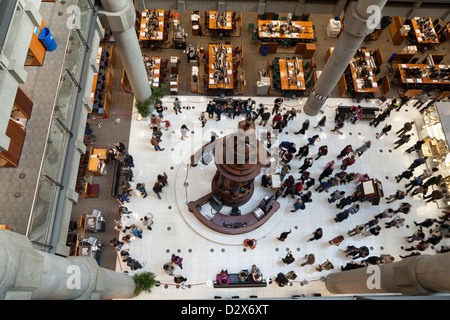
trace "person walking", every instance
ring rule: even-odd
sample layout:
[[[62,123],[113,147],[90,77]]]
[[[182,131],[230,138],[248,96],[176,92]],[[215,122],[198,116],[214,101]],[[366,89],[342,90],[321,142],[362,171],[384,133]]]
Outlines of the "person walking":
[[[272,110],[272,115],[277,114],[284,100],[281,98],[276,98],[274,102],[274,106]]]
[[[391,208],[387,208],[389,209],[386,209],[382,212],[374,216],[375,219],[390,218],[395,214],[394,210]]]
[[[343,135],[343,132],[339,131],[339,130],[343,128],[344,124],[344,118],[340,116],[335,120],[335,125],[334,129],[331,130],[331,132],[336,132],[340,134],[341,135]]]
[[[355,157],[354,155],[350,155],[352,156],[346,158],[342,160],[341,169],[341,170],[345,171],[349,165],[350,166],[353,165],[356,161]]]
[[[159,140],[157,139],[155,138],[157,137],[152,136],[150,143],[151,141],[151,143],[154,147],[155,151],[164,151],[165,149],[166,148],[161,148],[159,144]]]
[[[317,141],[315,140],[319,140],[320,142],[320,138],[319,135],[315,135],[309,138],[308,139],[308,144],[306,146],[312,145],[313,146],[315,145],[313,144]]]
[[[162,199],[160,194],[162,191],[163,186],[162,185],[161,183],[157,181],[157,183],[156,181],[153,187],[153,190],[157,196],[160,200]]]
[[[404,152],[411,153],[414,151],[419,152],[421,150],[422,146],[425,142],[424,140],[420,140],[418,141],[412,146],[405,150],[406,151]]]
[[[415,159],[411,165],[409,166],[408,170],[413,171],[414,171],[414,169],[426,163],[426,160],[429,158],[426,156],[422,158],[419,158]]]
[[[314,159],[311,157],[307,158],[305,158],[304,161],[303,165],[299,167],[299,173],[307,172],[306,170],[312,166],[314,162]]]
[[[350,237],[355,235],[360,234],[366,229],[364,225],[365,224],[360,224],[358,225],[354,228],[348,231],[347,233]]]
[[[423,91],[420,95],[416,103],[412,106],[418,109],[429,100],[430,96],[430,94]]]
[[[322,228],[317,228],[313,233],[313,237],[312,237],[307,240],[307,242],[312,242],[310,241],[318,240],[322,238],[323,234]]]
[[[435,98],[433,99],[429,102],[428,102],[426,106],[419,110],[420,113],[422,114],[437,101],[439,101]]]
[[[400,228],[398,227],[403,226],[406,219],[399,216],[397,216],[393,218],[394,219],[390,221],[385,223],[385,228],[389,228],[393,227]]]
[[[326,156],[328,153],[328,149],[327,145],[325,145],[321,146],[318,150],[318,154],[316,158],[314,159],[317,160],[321,157],[324,156]]]
[[[389,124],[388,124],[384,126],[380,133],[376,133],[376,139],[378,139],[382,137],[383,135],[387,135],[388,133],[392,128],[393,127]]]
[[[140,219],[140,222],[141,220],[143,225],[145,228],[146,226],[148,230],[152,230],[151,225],[155,224],[154,223],[154,217],[152,213],[148,212],[147,215]]]
[[[294,134],[301,134],[305,135],[306,131],[307,130],[308,130],[310,123],[309,119],[307,119],[303,122],[302,127],[298,132],[294,132]]]
[[[171,262],[176,265],[177,265],[182,269],[183,269],[182,264],[183,258],[180,257],[174,254],[172,254],[171,258]]]
[[[361,157],[363,153],[367,151],[370,147],[371,145],[371,141],[369,140],[365,142],[364,143],[361,147],[360,147],[353,152],[355,153],[360,157]]]
[[[397,183],[398,183],[404,178],[409,180],[413,175],[413,172],[409,170],[406,170],[399,175],[395,177]]]
[[[342,149],[337,157],[337,159],[340,159],[349,155],[353,150],[352,145],[348,145],[343,149]]]
[[[291,232],[291,230],[288,232],[282,232],[279,237],[277,237],[278,240],[284,242],[285,240]]]
[[[319,265],[319,267],[315,269],[320,272],[323,270],[329,271],[328,270],[334,269],[334,265],[327,259],[323,264]]]
[[[426,219],[420,223],[418,223],[414,221],[414,224],[417,226],[423,227],[427,228],[432,226],[433,224],[437,222],[437,219],[432,218],[428,218]]]
[[[305,257],[306,261],[301,264],[301,268],[302,267],[306,265],[311,265],[315,263],[315,255],[313,254],[309,254],[305,255]]]
[[[424,200],[428,200],[425,202],[429,203],[430,202],[439,200],[443,198],[447,191],[445,190],[439,191],[441,190],[434,190],[433,192],[423,198]]]
[[[335,190],[330,196],[330,198],[328,200],[329,203],[334,203],[335,201],[340,199],[344,197],[345,193],[345,191],[343,191]]]
[[[370,126],[374,125],[374,127],[377,127],[381,122],[385,121],[385,119],[389,116],[391,112],[389,108],[386,108],[386,109],[376,116],[369,124]]]
[[[389,195],[391,196],[384,198],[389,201],[385,202],[387,203],[391,203],[397,200],[401,200],[404,199],[407,194],[403,191],[401,190],[397,190],[395,194]]]
[[[323,131],[322,127],[326,126],[325,125],[326,120],[326,116],[323,116],[319,122],[318,122],[317,126],[314,127],[314,129],[319,129],[317,130]]]
[[[288,265],[294,262],[295,260],[295,259],[292,254],[292,251],[289,250],[284,258],[282,258],[282,261],[286,264]]]
[[[335,237],[331,240],[329,242],[330,246],[331,245],[339,246],[342,242],[344,240],[344,236],[340,235],[336,237]]]
[[[298,157],[300,161],[303,157],[307,157],[309,153],[309,149],[308,145],[304,145],[306,146],[303,146],[299,148],[297,153],[296,156],[297,157]]]
[[[394,150],[397,149],[404,144],[410,141],[411,137],[411,135],[409,134],[405,134],[407,135],[402,135],[400,139],[394,142],[395,145],[396,143],[396,147],[394,147]]]
[[[271,113],[269,112],[264,112],[261,116],[261,120],[259,124],[261,126],[265,127],[271,116]]]
[[[329,165],[331,166],[326,167],[320,175],[319,178],[319,182],[322,182],[323,179],[329,176],[333,173],[334,169],[334,165]]]
[[[142,194],[144,199],[145,198],[149,195],[148,194],[145,188],[145,183],[137,183],[136,188],[137,190],[141,192],[141,196]]]

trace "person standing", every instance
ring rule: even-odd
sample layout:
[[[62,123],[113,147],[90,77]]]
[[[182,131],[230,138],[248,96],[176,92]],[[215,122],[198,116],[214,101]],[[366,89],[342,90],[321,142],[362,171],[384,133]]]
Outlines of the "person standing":
[[[334,169],[334,165],[329,165],[331,166],[326,167],[320,175],[319,178],[319,182],[320,182],[325,178],[329,176],[333,173]]]
[[[304,161],[303,165],[299,168],[299,173],[303,173],[304,172],[309,168],[312,166],[314,161],[312,157],[308,157],[310,158],[305,158]]]
[[[414,121],[410,121],[412,122],[405,122],[402,128],[395,133],[400,137],[400,138],[412,129],[414,124]]]
[[[433,99],[429,102],[428,102],[426,106],[419,110],[420,113],[422,114],[438,100],[435,98]]]
[[[303,157],[307,157],[307,156],[309,153],[309,149],[308,145],[306,145],[301,147],[300,147],[296,155],[299,159],[300,161]]]
[[[386,109],[376,116],[369,124],[370,126],[374,125],[374,127],[377,127],[381,122],[385,121],[385,119],[389,116],[391,112],[389,108],[386,108]]]
[[[406,170],[399,175],[394,178],[396,178],[396,182],[398,183],[404,178],[409,180],[413,175],[413,172],[409,170]]]
[[[342,160],[341,169],[341,170],[345,171],[347,168],[347,167],[352,165],[356,162],[355,157],[356,156],[352,155],[351,156],[346,158]]]
[[[259,124],[261,126],[265,127],[271,116],[271,113],[269,112],[264,112],[261,116],[261,120]]]
[[[176,115],[179,113],[177,112],[182,113],[181,110],[181,103],[179,99],[177,98],[175,98],[175,101],[173,103],[173,108],[175,112]]]
[[[171,258],[171,262],[176,265],[177,265],[182,269],[183,269],[182,264],[183,258],[180,257],[174,254],[172,254]]]
[[[416,107],[418,109],[429,100],[430,96],[430,94],[423,91],[421,95],[419,97],[417,101],[413,106],[414,107]]]
[[[158,139],[155,138],[157,137],[152,136],[151,141],[150,141],[151,143],[154,147],[155,151],[163,151],[166,149],[160,147]]]
[[[222,106],[221,104],[217,104],[215,108],[215,112],[217,116],[217,117],[216,121],[220,121],[221,119],[222,110]]]
[[[289,250],[284,258],[282,258],[282,261],[286,264],[288,265],[294,262],[295,260],[295,259],[292,254],[292,251]]]
[[[284,100],[281,98],[276,98],[274,102],[274,106],[272,110],[272,115],[277,114]]]
[[[384,198],[389,201],[385,202],[387,203],[391,203],[397,200],[401,200],[404,199],[407,194],[403,191],[401,190],[397,190],[395,194],[389,195],[391,196]]]
[[[209,117],[209,119],[213,119],[214,118],[215,106],[214,102],[212,101],[210,101],[207,106],[206,111],[208,113]]]
[[[360,234],[366,229],[364,225],[365,224],[360,224],[358,225],[354,228],[348,231],[347,233],[349,236],[353,236],[359,234]]]
[[[199,118],[200,122],[201,120],[202,126],[203,127],[205,127],[205,125],[207,122],[207,120],[204,112],[201,112],[201,114]]]
[[[376,133],[376,139],[378,139],[382,137],[383,135],[387,135],[388,133],[392,128],[393,127],[389,124],[390,125],[385,125],[380,133]]]
[[[338,159],[348,156],[353,150],[352,146],[351,145],[347,145],[344,149],[343,148],[337,157],[337,159]]]
[[[259,118],[258,117],[262,116],[264,113],[265,109],[263,104],[262,103],[260,104],[255,117],[254,120],[255,121],[257,121],[255,120]]]
[[[335,190],[330,196],[330,198],[328,200],[329,203],[334,203],[335,201],[340,199],[344,197],[345,193],[345,191],[343,191]]]

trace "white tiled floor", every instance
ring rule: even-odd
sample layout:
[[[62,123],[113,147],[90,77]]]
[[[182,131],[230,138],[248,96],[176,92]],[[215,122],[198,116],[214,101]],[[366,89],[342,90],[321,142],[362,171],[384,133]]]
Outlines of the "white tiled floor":
[[[142,294],[137,299],[210,299],[215,296],[248,298],[251,294],[263,298],[290,297],[295,294],[311,295],[318,292],[325,296],[330,295],[320,278],[331,272],[341,272],[339,267],[350,261],[342,252],[347,245],[365,245],[372,249],[369,255],[391,254],[399,261],[399,255],[408,255],[400,246],[410,247],[404,237],[412,234],[415,229],[413,221],[419,221],[439,215],[440,211],[434,203],[426,204],[421,198],[408,196],[407,201],[413,205],[413,211],[405,217],[408,227],[385,229],[383,219],[381,234],[377,237],[346,236],[346,232],[358,224],[367,222],[389,206],[383,198],[379,206],[363,203],[359,212],[340,223],[335,223],[333,217],[340,211],[327,201],[328,193],[313,193],[313,202],[306,205],[306,210],[291,213],[293,198],[279,198],[281,209],[265,225],[249,234],[233,236],[223,235],[206,228],[189,213],[186,203],[208,193],[215,170],[214,164],[187,169],[186,162],[190,155],[210,139],[210,133],[213,129],[220,137],[235,129],[238,122],[245,118],[230,120],[223,113],[221,121],[209,120],[204,131],[198,119],[199,113],[205,109],[207,101],[205,97],[181,96],[182,106],[196,107],[190,110],[184,109],[182,114],[176,116],[172,108],[172,98],[167,96],[165,118],[173,124],[168,131],[164,131],[161,144],[165,151],[156,153],[149,142],[151,135],[147,120],[138,122],[136,113],[133,117],[129,144],[129,151],[135,159],[134,183],[145,182],[150,196],[144,199],[135,194],[127,206],[134,214],[124,224],[139,223],[139,219],[148,212],[152,212],[155,217],[152,231],[145,230],[142,239],[136,239],[127,245],[132,257],[144,263],[143,269],[155,273],[158,280],[167,285],[154,288],[151,294]],[[320,145],[327,144],[329,148],[329,155],[316,161],[310,171],[313,177],[317,178],[328,161],[335,158],[347,143],[356,148],[362,145],[365,140],[372,140],[372,147],[347,171],[365,173],[380,180],[387,196],[404,187],[403,181],[398,185],[393,178],[406,169],[415,157],[403,152],[412,142],[394,150],[395,133],[406,121],[420,116],[415,108],[405,106],[399,113],[395,112],[384,122],[392,124],[392,132],[379,140],[375,139],[375,133],[381,131],[384,123],[375,128],[363,121],[353,125],[347,122],[343,128],[344,136],[332,133],[335,106],[340,103],[351,106],[351,101],[346,99],[330,99],[324,111],[327,118],[327,127],[321,134],[321,141],[309,150],[314,155]],[[237,273],[242,269],[250,269],[253,264],[259,266],[266,279],[274,279],[279,272],[295,271],[298,277],[292,286],[281,288],[273,283],[264,288],[238,289],[216,289],[207,285],[221,269],[227,269],[231,273]],[[319,132],[312,128],[323,115],[311,119],[311,126],[305,137],[293,134],[307,117],[303,112],[291,121],[279,140],[295,141],[297,146],[304,145],[306,137]],[[167,275],[161,267],[169,260],[173,252],[183,258],[183,270],[177,268],[176,273],[186,276],[191,288],[176,288],[172,277]],[[151,190],[158,174],[166,171],[169,177],[169,183],[163,192],[161,201]],[[254,207],[268,190],[261,187],[259,176],[256,180],[255,195],[247,207]],[[320,241],[305,242],[317,227],[323,228],[324,236]],[[335,270],[318,272],[315,268],[328,258],[335,266]],[[257,238],[258,243],[255,249],[245,249],[241,241],[251,237]],[[187,140],[181,141],[179,129],[183,123],[193,132]],[[287,250],[291,249],[296,260],[292,265],[285,265],[280,259],[286,255]],[[346,238],[339,247],[329,246],[328,241],[341,233]],[[301,267],[305,254],[315,253],[316,264]],[[264,103],[271,110],[274,98],[253,97],[257,103]],[[307,99],[285,101],[283,107],[302,106]],[[295,159],[291,163],[293,177],[298,178],[298,167],[303,163]],[[352,183],[337,188],[350,194],[355,190],[356,184]],[[293,230],[284,243],[276,239],[282,231]],[[121,263],[115,270],[135,273]],[[311,282],[303,287],[299,282],[305,279]],[[389,205],[395,209],[399,206],[400,200]],[[426,253],[434,254],[434,250],[428,248]],[[186,180],[188,187],[183,186]]]

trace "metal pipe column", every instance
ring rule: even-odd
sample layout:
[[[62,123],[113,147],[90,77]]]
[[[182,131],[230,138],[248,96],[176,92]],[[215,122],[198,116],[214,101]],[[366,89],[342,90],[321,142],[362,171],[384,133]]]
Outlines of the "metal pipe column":
[[[436,293],[450,293],[450,253],[443,253],[432,255],[421,255],[406,258],[401,261],[352,270],[334,273],[328,275],[325,281],[325,285],[330,292],[334,294],[371,294],[400,293],[404,295],[424,295]]]
[[[344,21],[344,29],[340,36],[338,41],[318,80],[315,85],[314,89],[309,96],[304,108],[305,113],[311,116],[317,115],[334,89],[349,63],[366,36],[374,30],[379,22],[374,24],[374,14],[371,8],[379,8],[379,20],[382,16],[381,11],[388,0],[360,0],[357,2],[350,2],[345,12]]]
[[[136,15],[132,0],[101,0],[102,7],[99,12],[99,16],[103,24],[108,26],[112,32],[115,39],[116,49],[120,57],[123,64],[136,100],[141,103],[148,99],[151,95],[151,89],[149,84],[147,72],[144,64],[140,47],[134,26],[135,26]]]

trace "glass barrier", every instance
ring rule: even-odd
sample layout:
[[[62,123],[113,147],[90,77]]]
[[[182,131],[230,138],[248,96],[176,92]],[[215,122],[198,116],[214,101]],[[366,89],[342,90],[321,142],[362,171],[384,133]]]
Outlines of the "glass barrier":
[[[79,29],[75,28],[69,31],[65,51],[65,55],[62,62],[61,75],[55,100],[54,109],[49,127],[48,134],[40,171],[41,180],[37,183],[32,210],[28,226],[27,235],[38,250],[48,250],[51,239],[52,229],[64,166],[66,156],[71,133],[68,128],[72,128],[73,115],[80,87],[80,82],[83,64],[85,63],[86,42],[94,14],[90,0],[78,0]]]

